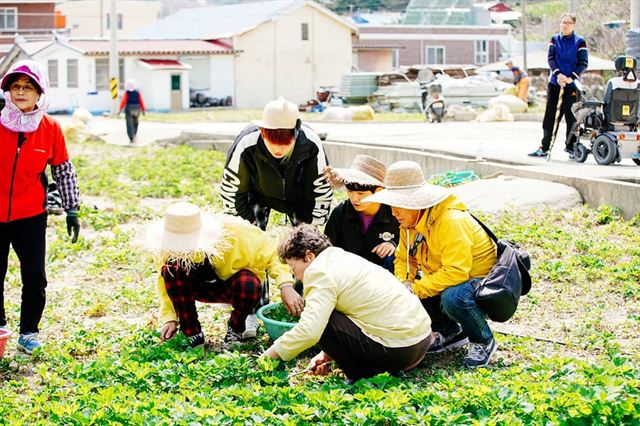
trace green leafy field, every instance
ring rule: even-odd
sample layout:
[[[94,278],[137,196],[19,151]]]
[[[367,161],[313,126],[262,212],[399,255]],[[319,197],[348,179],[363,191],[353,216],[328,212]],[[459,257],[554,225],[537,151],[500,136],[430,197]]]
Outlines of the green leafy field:
[[[266,335],[237,352],[225,353],[221,348],[228,310],[200,304],[199,311],[208,340],[207,349],[190,350],[183,337],[164,344],[158,342],[153,265],[139,247],[145,222],[162,216],[162,208],[176,199],[187,199],[216,210],[220,208],[217,192],[224,155],[185,147],[132,149],[85,142],[70,145],[79,175],[85,206],[80,214],[83,227],[79,244],[71,245],[66,235],[63,217],[51,217],[48,232],[49,281],[48,302],[40,329],[46,349],[32,358],[16,352],[14,335],[0,364],[0,425],[58,424],[130,424],[159,425],[182,424],[405,424],[526,425],[533,424],[610,425],[640,424],[640,218],[624,222],[613,208],[580,208],[569,212],[535,211],[482,217],[497,233],[522,243],[532,254],[534,286],[511,322],[492,325],[500,347],[489,369],[470,370],[459,367],[464,350],[430,356],[403,380],[383,374],[347,387],[339,370],[322,379],[299,374],[314,351],[288,364],[256,358],[270,343]],[[4,291],[11,330],[17,331],[21,287],[16,258],[12,255]]]

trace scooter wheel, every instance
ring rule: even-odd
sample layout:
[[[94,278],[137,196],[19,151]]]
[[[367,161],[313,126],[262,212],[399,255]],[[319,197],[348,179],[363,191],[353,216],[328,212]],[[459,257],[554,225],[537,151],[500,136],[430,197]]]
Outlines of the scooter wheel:
[[[589,153],[589,151],[586,146],[580,143],[577,143],[574,152],[574,159],[576,162],[583,163],[585,162]]]
[[[592,152],[597,163],[601,165],[607,165],[612,163],[616,158],[618,153],[617,144],[606,135],[602,134],[595,138],[592,147]]]

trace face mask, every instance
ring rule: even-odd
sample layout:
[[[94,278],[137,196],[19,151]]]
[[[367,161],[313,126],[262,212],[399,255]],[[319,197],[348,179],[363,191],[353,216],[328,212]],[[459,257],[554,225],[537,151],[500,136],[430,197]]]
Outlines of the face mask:
[[[44,95],[41,95],[34,110],[26,113],[22,111],[12,102],[10,92],[4,92],[5,106],[0,114],[0,123],[6,128],[15,132],[34,132],[38,127],[45,113],[45,108],[43,108],[45,103]]]

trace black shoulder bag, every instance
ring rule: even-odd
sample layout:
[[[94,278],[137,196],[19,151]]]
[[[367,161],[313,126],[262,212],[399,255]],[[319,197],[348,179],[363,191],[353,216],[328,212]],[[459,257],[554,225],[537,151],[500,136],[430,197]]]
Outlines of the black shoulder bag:
[[[529,254],[523,250],[514,242],[497,238],[490,229],[475,216],[471,215],[495,243],[497,248],[497,260],[495,265],[476,289],[475,296],[477,304],[487,315],[492,320],[498,322],[504,322],[510,319],[516,311],[520,296],[528,293],[531,287],[531,279],[529,271],[531,265]]]

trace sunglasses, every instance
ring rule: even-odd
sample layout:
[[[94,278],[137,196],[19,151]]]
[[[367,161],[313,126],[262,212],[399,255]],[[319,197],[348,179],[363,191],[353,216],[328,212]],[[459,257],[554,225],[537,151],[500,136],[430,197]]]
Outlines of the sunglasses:
[[[15,83],[10,86],[9,90],[12,92],[18,92],[22,91],[25,93],[30,93],[36,90],[36,88],[32,85],[26,84],[28,85],[22,85]]]

